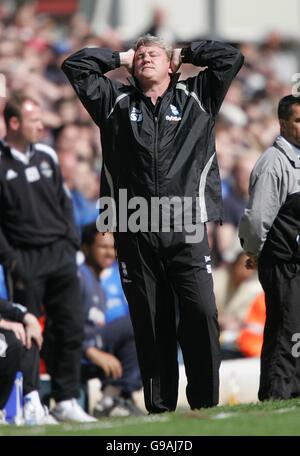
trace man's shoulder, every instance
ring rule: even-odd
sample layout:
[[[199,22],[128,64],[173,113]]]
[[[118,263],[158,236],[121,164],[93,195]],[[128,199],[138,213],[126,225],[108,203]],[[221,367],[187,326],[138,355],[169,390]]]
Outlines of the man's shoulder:
[[[254,167],[254,172],[275,172],[281,170],[285,160],[284,154],[276,147],[274,144],[268,147],[262,154],[258,159]]]
[[[39,153],[41,158],[42,158],[43,155],[51,158],[51,160],[56,164],[54,165],[59,165],[59,162],[57,154],[54,149],[50,146],[46,144],[42,143],[38,143],[34,144],[34,150]]]

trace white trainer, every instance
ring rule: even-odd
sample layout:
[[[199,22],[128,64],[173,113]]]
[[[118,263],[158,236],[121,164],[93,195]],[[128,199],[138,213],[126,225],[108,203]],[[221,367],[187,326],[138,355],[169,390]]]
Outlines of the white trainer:
[[[45,406],[35,407],[33,403],[30,399],[26,399],[24,404],[23,411],[23,425],[28,426],[54,425],[60,424],[55,418],[49,414],[48,408]]]
[[[36,422],[37,425],[58,425],[59,423],[49,412],[48,408],[45,405],[44,408],[44,415],[38,416]]]
[[[73,422],[86,423],[97,422],[97,419],[89,415],[83,410],[75,399],[71,399],[60,402],[51,410],[51,414],[54,416],[57,421],[62,422]]]

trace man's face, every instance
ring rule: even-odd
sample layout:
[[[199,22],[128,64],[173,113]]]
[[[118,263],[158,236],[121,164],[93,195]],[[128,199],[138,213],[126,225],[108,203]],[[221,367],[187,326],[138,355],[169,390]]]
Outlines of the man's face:
[[[134,76],[141,82],[145,81],[160,82],[167,78],[172,72],[170,65],[170,61],[164,49],[157,46],[148,45],[150,46],[141,46],[136,50],[134,60]]]
[[[111,233],[105,233],[104,235],[101,233],[97,233],[93,244],[90,249],[90,259],[98,268],[102,269],[106,268],[111,267],[115,259],[115,255],[114,238]]]
[[[21,110],[21,119],[14,123],[15,130],[18,134],[19,138],[22,142],[30,144],[40,141],[44,128],[42,120],[42,113],[40,107],[31,101],[28,100],[23,103]]]
[[[281,132],[282,136],[290,142],[295,145],[299,147],[300,147],[300,105],[296,104],[292,105],[292,113],[287,121],[282,119],[280,120]]]

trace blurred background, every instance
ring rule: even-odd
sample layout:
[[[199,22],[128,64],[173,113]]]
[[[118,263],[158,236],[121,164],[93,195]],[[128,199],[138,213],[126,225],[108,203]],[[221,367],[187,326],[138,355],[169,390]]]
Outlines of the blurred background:
[[[79,231],[86,224],[95,220],[97,215],[95,204],[99,194],[99,176],[101,168],[101,151],[99,131],[76,97],[60,68],[62,61],[72,52],[88,45],[107,47],[117,50],[128,50],[138,36],[148,32],[165,38],[177,47],[199,39],[220,39],[239,47],[245,57],[245,64],[231,86],[218,117],[216,129],[217,152],[221,174],[225,211],[224,226],[209,225],[209,234],[213,257],[216,296],[222,332],[221,337],[225,354],[235,352],[240,356],[258,356],[260,351],[261,333],[257,344],[240,342],[241,331],[253,311],[253,305],[257,306],[259,325],[264,323],[264,304],[262,291],[255,271],[249,271],[244,268],[245,258],[237,239],[237,226],[248,200],[248,178],[255,162],[260,155],[273,141],[279,132],[276,109],[280,98],[290,93],[300,71],[300,0],[253,0],[247,3],[236,0],[115,0],[1,0],[0,5],[0,72],[6,83],[6,97],[14,89],[24,89],[39,99],[45,110],[44,120],[45,128],[44,141],[57,151],[65,181],[72,193],[76,223]],[[200,70],[190,65],[183,65],[180,70],[183,78],[196,73]],[[5,97],[0,99],[0,137],[6,135],[2,115]],[[109,75],[126,83],[126,69],[118,69]]]

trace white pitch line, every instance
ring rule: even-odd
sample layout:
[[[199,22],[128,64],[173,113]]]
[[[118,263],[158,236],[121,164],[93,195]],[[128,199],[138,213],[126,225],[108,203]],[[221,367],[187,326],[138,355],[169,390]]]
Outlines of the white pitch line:
[[[5,434],[5,426],[1,429],[0,436],[9,435],[30,435],[43,434],[47,431],[51,430],[59,432],[69,431],[74,432],[78,432],[86,430],[97,430],[110,429],[123,426],[132,426],[144,423],[166,422],[170,420],[168,416],[144,416],[146,417],[131,418],[127,418],[126,421],[118,419],[119,420],[107,420],[99,421],[96,423],[81,423],[83,424],[62,423],[57,426],[50,426],[17,427],[16,425],[14,430],[11,426]],[[23,431],[26,429],[26,432]]]

